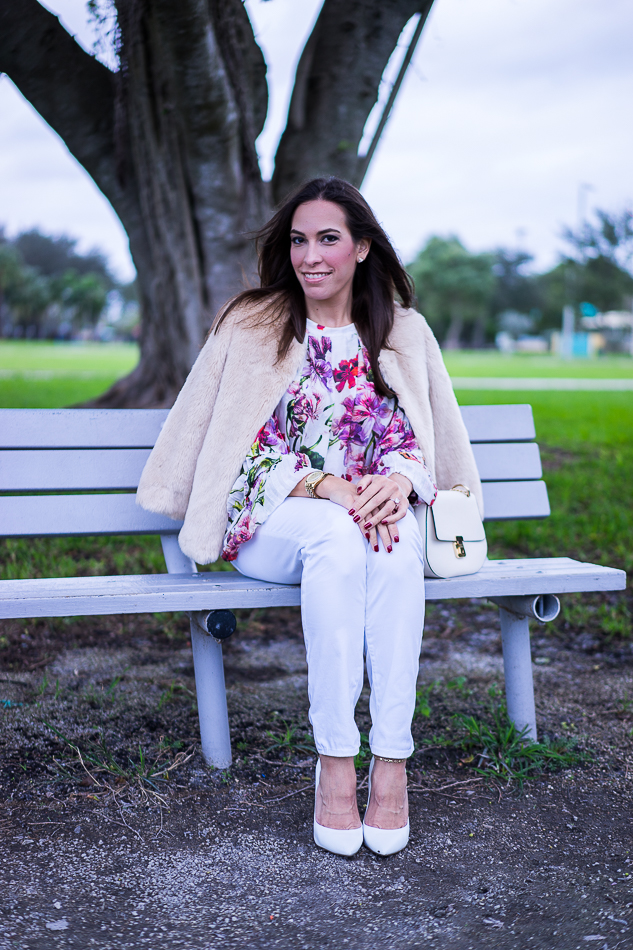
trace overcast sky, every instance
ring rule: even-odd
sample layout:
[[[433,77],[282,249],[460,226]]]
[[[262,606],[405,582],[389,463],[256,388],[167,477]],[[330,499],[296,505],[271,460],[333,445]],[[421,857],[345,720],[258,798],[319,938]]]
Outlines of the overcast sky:
[[[561,225],[577,223],[579,190],[584,184],[585,206],[619,210],[632,201],[633,118],[633,2],[626,0],[437,0],[363,189],[405,260],[410,260],[429,235],[457,233],[471,250],[520,245],[535,254],[540,267],[553,263],[562,245],[558,237]],[[110,206],[57,138],[4,76],[0,80],[0,220],[11,234],[28,226],[79,237],[82,250],[97,245],[107,253],[120,277],[133,275],[125,235]],[[297,58],[321,5],[321,0],[247,0],[247,6],[269,65],[271,103],[267,125],[258,143],[263,170],[269,175],[276,142],[284,124],[290,85]],[[91,50],[94,40],[83,0],[51,0],[47,4],[85,47]]]

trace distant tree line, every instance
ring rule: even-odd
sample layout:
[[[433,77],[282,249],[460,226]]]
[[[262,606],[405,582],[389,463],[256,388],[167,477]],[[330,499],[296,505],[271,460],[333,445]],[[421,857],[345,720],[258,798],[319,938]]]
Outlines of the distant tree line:
[[[491,343],[499,329],[518,335],[524,333],[542,334],[561,327],[562,308],[569,303],[577,310],[582,302],[591,304],[599,311],[631,309],[633,296],[633,276],[631,272],[633,253],[633,211],[626,210],[616,215],[597,209],[594,222],[587,222],[577,230],[566,228],[561,235],[569,249],[556,266],[544,273],[532,273],[529,268],[534,257],[525,251],[500,248],[492,252],[470,253],[457,236],[431,237],[407,269],[415,281],[418,304],[445,348],[478,347]]]
[[[542,334],[561,327],[562,308],[567,304],[590,303],[599,311],[631,309],[633,298],[633,211],[611,214],[598,210],[593,221],[576,230],[567,228],[561,235],[570,249],[553,268],[541,274],[529,271],[533,256],[523,250],[504,249],[472,254],[456,236],[432,236],[408,268],[415,282],[419,306],[445,348],[480,347],[491,344],[500,329],[517,336],[523,333]],[[33,229],[9,239],[0,228],[0,336],[35,339],[71,339],[102,324],[107,310],[112,310],[115,329],[106,326],[104,336],[131,336],[138,317],[135,284],[118,284],[101,252],[78,253],[76,240],[66,236],[52,237]]]
[[[93,331],[113,300],[110,295],[116,293],[117,317],[134,298],[134,286],[119,284],[112,275],[104,256],[97,250],[82,254],[76,250],[77,241],[67,236],[52,237],[35,229],[23,232],[10,240],[0,228],[0,335],[6,338],[49,339],[70,339],[85,331]]]

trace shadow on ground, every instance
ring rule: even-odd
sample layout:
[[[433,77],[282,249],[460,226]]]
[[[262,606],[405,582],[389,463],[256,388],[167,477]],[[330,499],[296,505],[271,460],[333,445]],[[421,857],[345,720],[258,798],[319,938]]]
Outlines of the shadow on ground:
[[[473,768],[483,760],[455,742],[455,714],[488,717],[504,683],[496,615],[487,605],[465,603],[431,606],[422,657],[420,701],[415,726],[417,750],[410,763],[412,841],[405,853],[383,860],[364,850],[346,860],[316,849],[312,841],[312,747],[307,719],[306,673],[298,612],[292,609],[242,614],[238,631],[225,650],[235,762],[228,774],[207,769],[199,754],[193,673],[185,618],[137,617],[5,622],[0,631],[0,837],[0,950],[176,948],[377,948],[440,947],[452,950],[499,948],[627,948],[632,946],[631,792],[633,779],[633,652],[628,641],[605,642],[569,625],[533,631],[538,719],[542,733],[568,742],[581,755],[577,765],[533,776],[522,788],[503,780],[485,781]],[[364,742],[359,763],[359,804],[364,805],[368,758]],[[357,710],[361,732],[369,729],[366,689]]]

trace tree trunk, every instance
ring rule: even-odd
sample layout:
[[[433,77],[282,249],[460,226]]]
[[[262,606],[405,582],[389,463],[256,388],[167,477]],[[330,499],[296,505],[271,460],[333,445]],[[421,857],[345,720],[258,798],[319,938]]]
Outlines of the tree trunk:
[[[120,0],[122,111],[126,142],[121,143],[120,176],[133,179],[141,210],[139,226],[125,220],[137,273],[143,318],[140,341],[141,359],[136,369],[93,403],[99,406],[170,406],[182,385],[218,308],[255,275],[255,259],[247,232],[261,224],[268,210],[267,190],[259,175],[254,143],[264,118],[241,110],[226,59],[226,51],[234,51],[236,38],[228,34],[244,11],[238,0],[228,17],[229,4],[223,4],[224,20],[214,24],[206,2],[180,2],[177,6],[167,0],[141,4],[134,0]],[[222,33],[224,56],[220,51],[217,33]]]
[[[172,405],[218,308],[255,277],[256,263],[250,233],[264,222],[272,209],[271,187],[261,179],[255,147],[267,111],[266,67],[241,0],[116,0],[120,67],[115,74],[84,52],[38,0],[0,0],[0,67],[53,128],[110,201],[127,232],[138,277],[141,312],[140,360],[136,369],[91,404],[103,407]],[[418,11],[425,18],[433,0],[325,0],[297,73],[288,128],[282,139],[273,185],[276,201],[305,179],[318,174],[336,174],[354,181],[360,178],[358,148],[368,114],[375,103],[382,74],[405,23]]]
[[[452,303],[450,309],[450,324],[442,347],[447,350],[451,350],[458,349],[460,345],[460,341],[464,320],[462,306],[458,303]]]
[[[357,153],[367,118],[376,101],[380,78],[407,22],[418,12],[425,21],[434,0],[326,0],[300,59],[289,109],[288,124],[279,144],[272,183],[275,201],[280,201],[303,181],[320,176],[336,175],[360,186],[365,169],[363,159]]]
[[[471,341],[472,347],[476,349],[483,348],[485,344],[487,315],[485,310],[481,309],[478,313],[474,323]]]

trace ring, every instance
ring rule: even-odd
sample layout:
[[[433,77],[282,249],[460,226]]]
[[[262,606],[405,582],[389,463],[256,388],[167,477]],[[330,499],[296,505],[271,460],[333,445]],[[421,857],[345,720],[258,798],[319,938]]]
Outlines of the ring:
[[[394,512],[397,512],[400,506],[400,502],[398,498],[397,497],[391,499],[393,503],[394,507],[394,509],[393,507]]]

